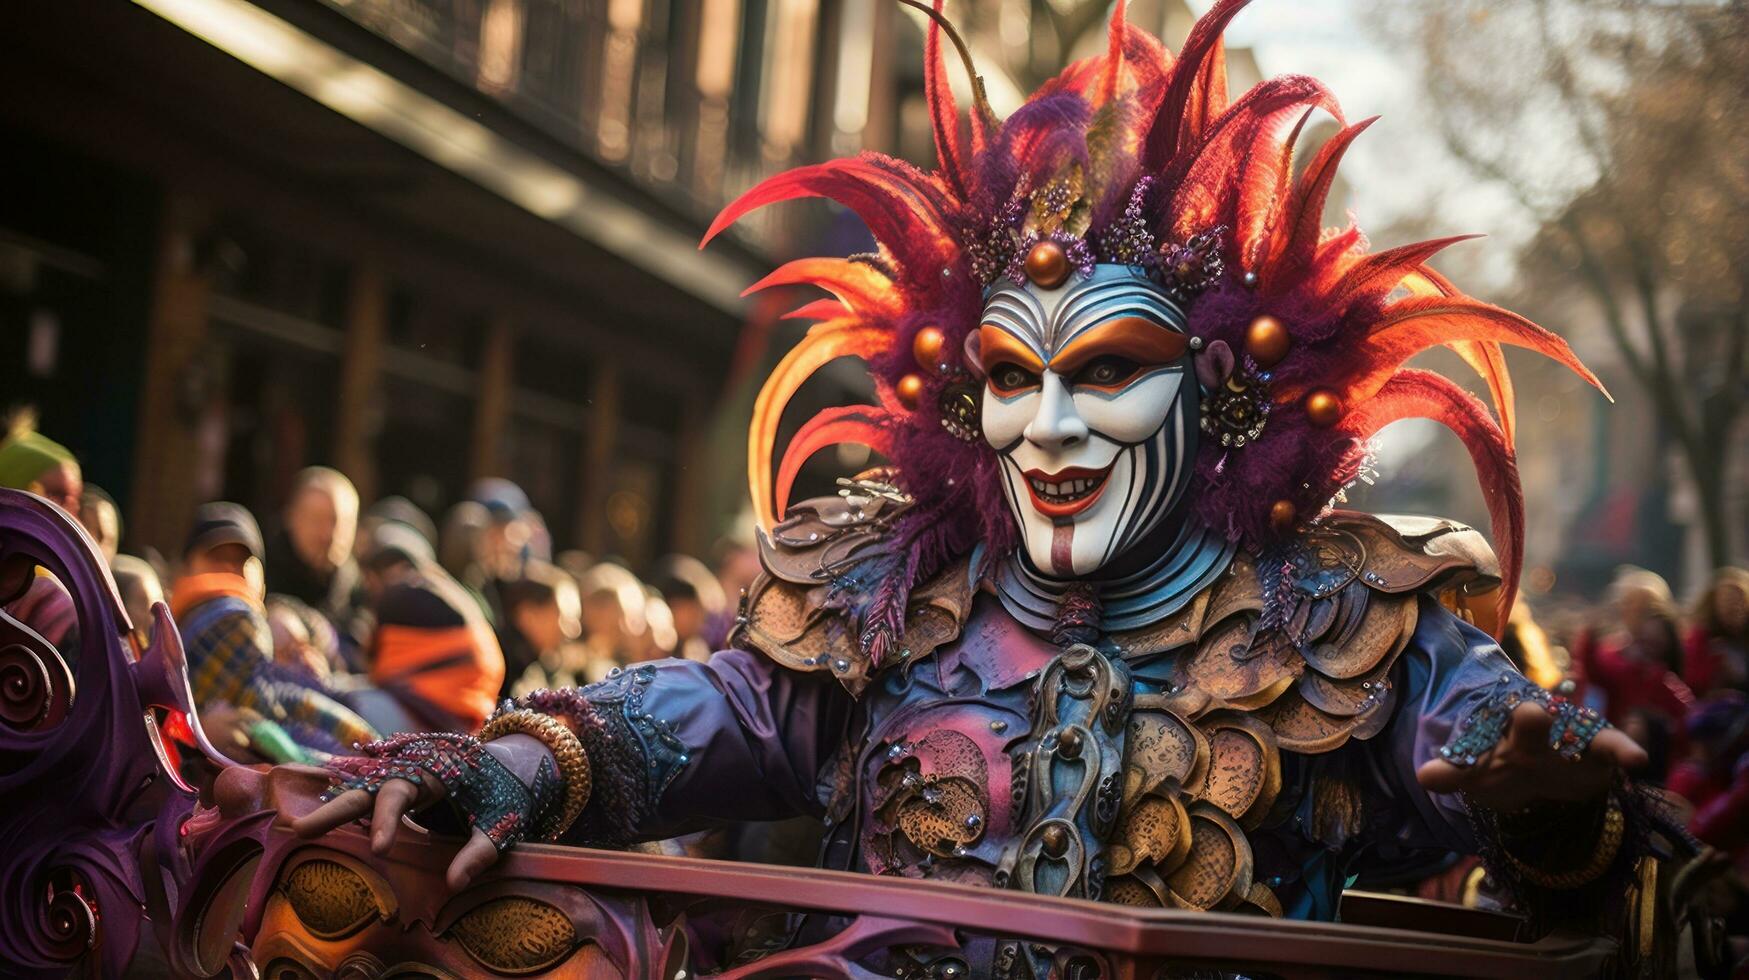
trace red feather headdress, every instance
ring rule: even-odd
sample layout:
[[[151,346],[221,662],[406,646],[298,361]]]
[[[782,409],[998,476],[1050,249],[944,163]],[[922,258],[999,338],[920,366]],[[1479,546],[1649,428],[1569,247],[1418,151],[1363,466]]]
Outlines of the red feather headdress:
[[[979,326],[983,289],[995,276],[1012,275],[1035,240],[1058,239],[1074,264],[1118,260],[1151,267],[1185,302],[1191,336],[1199,339],[1198,375],[1209,388],[1192,502],[1203,520],[1256,551],[1317,516],[1358,472],[1366,442],[1384,425],[1410,416],[1433,419],[1451,428],[1468,447],[1488,502],[1503,573],[1502,622],[1515,594],[1523,539],[1522,495],[1513,452],[1513,396],[1500,345],[1535,349],[1602,388],[1561,339],[1521,317],[1464,295],[1425,264],[1454,237],[1371,253],[1358,229],[1326,230],[1321,220],[1338,163],[1370,120],[1348,126],[1334,98],[1316,80],[1291,75],[1262,82],[1229,104],[1221,33],[1247,0],[1221,0],[1196,24],[1176,60],[1151,35],[1127,23],[1119,0],[1104,53],[1071,65],[1004,121],[994,119],[975,74],[968,133],[946,81],[941,10],[902,0],[931,14],[925,82],[939,164],[933,173],[875,152],[797,169],[762,182],[723,210],[705,241],[754,208],[799,197],[830,197],[858,214],[880,244],[876,255],[791,261],[751,288],[810,283],[832,294],[792,314],[819,321],[779,365],[758,397],[749,436],[749,481],[760,523],[768,531],[783,513],[794,476],[810,454],[838,442],[863,442],[889,457],[915,504],[896,528],[893,564],[864,635],[877,659],[912,584],[979,541],[997,553],[1012,547],[1015,532],[1000,491],[994,452],[953,426],[952,401],[976,367],[965,355],[965,340]],[[864,359],[875,381],[879,404],[829,409],[801,428],[773,474],[773,444],[782,409],[804,380],[828,361],[849,354]],[[1499,417],[1443,375],[1403,366],[1412,355],[1439,344],[1451,348],[1483,375]],[[1343,125],[1294,178],[1294,144],[1309,115],[1321,108]]]

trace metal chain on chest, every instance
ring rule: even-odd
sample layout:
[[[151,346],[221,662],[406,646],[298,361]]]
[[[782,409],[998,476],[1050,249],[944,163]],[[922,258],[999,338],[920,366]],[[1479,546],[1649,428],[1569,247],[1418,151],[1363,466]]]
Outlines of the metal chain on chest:
[[[1013,756],[1012,800],[1015,813],[1028,815],[1024,830],[1010,846],[995,879],[999,885],[1036,893],[1100,899],[1106,870],[1105,843],[1115,824],[1123,788],[1124,739],[1133,695],[1129,668],[1083,642],[1070,646],[1041,672],[1031,696],[1032,730]]]

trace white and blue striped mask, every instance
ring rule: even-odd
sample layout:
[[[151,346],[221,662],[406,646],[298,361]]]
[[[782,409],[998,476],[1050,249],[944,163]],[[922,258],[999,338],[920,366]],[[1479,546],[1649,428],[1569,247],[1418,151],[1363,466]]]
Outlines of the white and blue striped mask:
[[[1154,532],[1182,498],[1194,467],[1198,388],[1191,372],[1184,313],[1139,268],[1100,263],[1089,276],[1074,275],[1054,289],[1002,282],[988,290],[976,350],[987,377],[980,421],[985,438],[1001,455],[1006,495],[1020,527],[1027,556],[1038,571],[1059,579],[1086,578]]]

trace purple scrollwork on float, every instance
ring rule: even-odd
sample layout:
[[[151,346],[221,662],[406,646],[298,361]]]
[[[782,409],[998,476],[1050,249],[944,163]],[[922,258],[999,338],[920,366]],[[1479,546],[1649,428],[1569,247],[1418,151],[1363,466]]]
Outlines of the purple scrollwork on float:
[[[0,827],[0,966],[22,975],[59,975],[92,956],[103,976],[120,975],[136,949],[150,894],[174,889],[147,877],[164,872],[160,863],[141,859],[154,828],[179,826],[196,798],[169,766],[157,729],[158,717],[174,710],[194,719],[179,637],[162,603],[154,611],[153,642],[138,653],[129,638],[132,628],[116,586],[97,548],[76,520],[52,503],[22,491],[0,490],[0,605],[17,598],[45,573],[64,589],[79,623],[66,649],[59,649],[22,621],[0,610]]]

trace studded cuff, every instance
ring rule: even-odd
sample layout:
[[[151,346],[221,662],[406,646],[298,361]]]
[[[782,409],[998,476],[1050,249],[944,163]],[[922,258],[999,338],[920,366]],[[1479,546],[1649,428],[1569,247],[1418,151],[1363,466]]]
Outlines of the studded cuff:
[[[1595,710],[1581,705],[1564,695],[1554,694],[1511,674],[1502,674],[1493,692],[1458,725],[1457,734],[1438,751],[1441,758],[1461,768],[1472,766],[1496,746],[1507,733],[1514,710],[1527,701],[1541,704],[1553,718],[1549,746],[1566,759],[1578,761],[1596,734],[1609,724]]]

